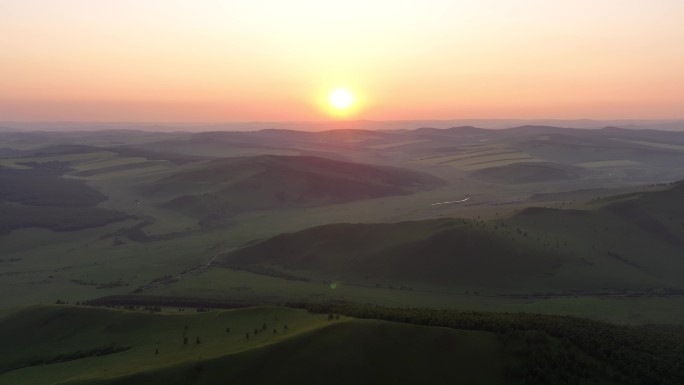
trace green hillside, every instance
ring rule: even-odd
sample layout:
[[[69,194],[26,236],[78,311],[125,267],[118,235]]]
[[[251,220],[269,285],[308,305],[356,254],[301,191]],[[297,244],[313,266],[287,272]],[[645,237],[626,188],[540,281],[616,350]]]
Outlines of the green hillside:
[[[94,206],[108,198],[83,182],[60,177],[70,169],[65,163],[52,161],[39,163],[35,162],[27,162],[19,165],[24,168],[17,169],[0,166],[0,202],[9,202],[27,205],[44,206],[77,207],[85,207]]]
[[[162,207],[179,211],[197,218],[217,218],[228,217],[246,211],[282,208],[297,208],[319,206],[387,196],[402,195],[443,185],[443,181],[429,174],[402,169],[336,161],[317,157],[287,156],[260,156],[217,159],[148,183],[141,187],[142,194],[152,199],[166,200]]]
[[[209,385],[227,382],[243,384],[317,384],[321,382],[331,384],[376,384],[381,383],[404,384],[451,384],[463,381],[469,384],[504,384],[504,371],[502,355],[499,350],[499,342],[494,333],[458,331],[398,324],[379,321],[353,320],[337,323],[315,331],[286,339],[279,343],[233,355],[200,362],[194,361],[162,369],[108,381],[73,382],[73,384],[119,384],[196,384]]]
[[[3,343],[0,347],[0,384],[27,384],[46,385],[74,379],[103,378],[120,376],[141,371],[147,371],[184,363],[210,359],[267,345],[327,325],[325,317],[290,308],[260,307],[230,311],[198,313],[193,309],[173,314],[152,314],[145,312],[65,306],[32,306],[6,314],[0,321],[0,333]]]
[[[13,167],[0,166],[0,235],[8,233],[13,230],[30,227],[40,227],[58,231],[72,231],[92,227],[96,227],[130,218],[130,215],[118,210],[99,208],[95,206],[108,198],[100,192],[82,181],[62,177],[70,170],[68,162],[50,160],[44,162],[30,161],[11,163]]]
[[[289,383],[310,384],[373,384],[389,382],[395,384],[533,384],[556,383],[581,384],[624,384],[629,377],[638,382],[656,375],[663,379],[674,378],[682,369],[674,366],[667,375],[662,365],[669,365],[681,355],[681,336],[623,327],[564,317],[548,317],[519,314],[474,313],[353,306],[328,306],[311,305],[312,313],[291,308],[267,307],[200,313],[181,312],[154,314],[147,312],[64,306],[30,307],[5,314],[0,320],[0,384],[134,385],[139,384],[215,385],[227,383],[254,384]],[[629,338],[635,343],[612,356],[603,356],[609,345],[592,350],[585,333],[588,329],[595,333],[601,343]],[[655,354],[664,364],[646,368],[630,367],[631,360],[641,359],[643,354]],[[339,313],[353,315],[368,319],[340,317]],[[326,309],[334,310],[337,315],[319,312]],[[653,342],[652,346],[643,343],[648,339]]]
[[[684,186],[680,183],[662,191],[630,194],[615,198],[598,200],[595,210],[564,210],[541,208],[527,208],[508,221],[509,226],[529,235],[530,241],[543,244],[552,249],[564,251],[582,259],[586,267],[567,274],[587,273],[584,288],[617,287],[624,289],[648,286],[655,288],[684,289],[684,279],[677,272],[684,267],[684,261],[681,257],[681,248],[684,243]],[[617,284],[622,279],[623,285]]]
[[[320,226],[294,233],[280,235],[229,253],[219,263],[225,266],[259,273],[274,274],[278,271],[292,276],[345,281],[369,285],[388,282],[409,287],[483,289],[491,293],[509,290],[520,293],[614,293],[635,290],[641,292],[670,292],[684,288],[684,280],[678,272],[684,265],[680,252],[684,239],[684,185],[678,183],[669,190],[632,195],[630,199],[610,203],[591,210],[567,210],[536,207],[527,208],[511,218],[491,221],[448,219],[382,224],[339,224]]]
[[[542,281],[564,263],[572,263],[573,259],[558,252],[554,253],[529,245],[521,241],[506,239],[497,235],[483,223],[473,221],[445,219],[387,224],[338,224],[322,226],[291,234],[283,234],[253,245],[231,252],[221,260],[225,266],[255,271],[261,266],[286,269],[294,274],[301,272],[305,274],[320,273],[325,277],[335,280],[350,280],[370,284],[381,280],[400,282],[409,286],[416,283],[435,285],[442,287],[484,287],[497,288],[528,287]]]
[[[585,170],[578,167],[549,163],[543,163],[521,163],[481,169],[475,171],[470,175],[476,178],[499,183],[517,184],[549,182],[561,180],[572,180],[579,179]]]

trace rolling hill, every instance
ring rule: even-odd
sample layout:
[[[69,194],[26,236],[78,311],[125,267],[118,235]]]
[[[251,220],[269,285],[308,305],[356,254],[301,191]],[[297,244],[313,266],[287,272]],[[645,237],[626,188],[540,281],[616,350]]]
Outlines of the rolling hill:
[[[217,159],[148,183],[141,187],[141,192],[144,196],[164,200],[163,207],[180,211],[197,218],[226,218],[244,211],[310,207],[398,195],[405,195],[418,191],[434,188],[445,184],[442,180],[429,174],[403,169],[337,161],[323,158],[300,156],[269,156]]]
[[[233,268],[270,274],[277,272],[296,276],[369,285],[383,283],[422,288],[481,290],[491,293],[514,291],[521,293],[575,293],[624,292],[629,290],[658,292],[684,289],[684,281],[678,272],[684,265],[680,252],[684,239],[684,186],[681,182],[663,191],[628,195],[592,210],[558,209],[530,207],[507,219],[491,221],[448,219],[382,224],[335,224],[316,227],[294,233],[282,234],[231,252],[220,259],[219,264]]]
[[[0,236],[13,230],[30,227],[40,227],[58,231],[72,231],[92,227],[96,227],[133,217],[121,211],[96,207],[101,202],[108,198],[100,192],[81,181],[62,177],[70,170],[66,163],[57,161],[37,162],[18,163],[19,168],[0,167]]]
[[[495,235],[478,222],[446,219],[389,224],[334,224],[317,227],[290,234],[283,234],[232,252],[225,256],[220,263],[228,267],[257,271],[261,268],[282,268],[289,272],[306,276],[321,276],[327,279],[372,284],[379,281],[410,286],[417,284],[447,288],[471,288],[486,287],[493,289],[530,287],[551,277],[556,269],[563,264],[577,262],[560,252],[552,252],[518,241],[514,241]]]
[[[556,383],[618,384],[629,380],[674,379],[683,369],[671,366],[682,356],[682,337],[678,334],[615,326],[581,319],[521,314],[476,313],[353,306],[310,306],[313,312],[285,307],[262,307],[188,314],[181,312],[155,314],[149,312],[61,305],[28,307],[4,314],[0,319],[0,335],[5,343],[0,348],[0,384],[130,385],[145,384],[212,385],[228,383],[253,384],[288,383],[311,384],[375,384],[390,381],[394,384],[450,384],[464,382],[470,384],[503,384]],[[650,366],[634,364],[645,361],[646,357],[658,357],[658,363]],[[607,354],[626,339],[632,342],[611,354]],[[326,308],[338,315],[322,313]],[[340,312],[358,317],[340,316]]]
[[[549,182],[563,180],[574,180],[579,179],[581,175],[585,174],[585,170],[579,167],[570,166],[544,162],[545,163],[520,163],[494,167],[490,167],[477,170],[471,173],[471,176],[475,178],[498,183],[512,184],[535,183]]]

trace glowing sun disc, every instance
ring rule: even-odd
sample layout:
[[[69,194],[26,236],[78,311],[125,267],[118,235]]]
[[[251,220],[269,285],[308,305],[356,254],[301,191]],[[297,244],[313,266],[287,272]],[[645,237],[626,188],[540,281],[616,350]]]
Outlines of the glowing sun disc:
[[[330,104],[334,107],[338,109],[346,109],[350,107],[354,102],[354,98],[352,94],[349,90],[341,88],[337,88],[331,93],[329,98]]]

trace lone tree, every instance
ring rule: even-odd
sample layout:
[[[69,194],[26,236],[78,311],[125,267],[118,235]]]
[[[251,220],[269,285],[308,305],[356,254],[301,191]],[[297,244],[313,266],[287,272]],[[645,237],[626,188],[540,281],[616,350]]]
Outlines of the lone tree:
[[[230,327],[227,327],[226,329],[226,333],[230,333],[231,330]]]
[[[199,337],[196,337],[196,341],[195,341],[197,345],[201,344],[201,341]]]
[[[263,322],[262,329],[262,330],[266,330],[267,329],[267,325],[264,323]]]
[[[159,350],[157,347],[155,350],[155,355],[158,355],[159,354]]]
[[[248,341],[250,337],[249,333],[246,333],[245,336]]]

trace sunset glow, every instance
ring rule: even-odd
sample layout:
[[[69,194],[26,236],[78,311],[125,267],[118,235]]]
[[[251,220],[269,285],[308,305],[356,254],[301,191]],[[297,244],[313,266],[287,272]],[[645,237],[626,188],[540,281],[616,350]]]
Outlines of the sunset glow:
[[[551,118],[682,118],[684,108],[684,24],[684,2],[677,0],[639,1],[582,0],[570,2],[530,0],[478,0],[374,1],[350,0],[342,2],[303,0],[284,1],[166,0],[137,1],[5,0],[0,5],[0,120],[228,121],[323,120],[338,117],[329,106],[330,91],[338,84],[349,84],[354,93],[354,103],[337,109],[356,119]]]
[[[329,101],[334,108],[344,110],[349,108],[353,104],[354,100],[352,93],[348,90],[343,88],[336,88],[330,95]]]

